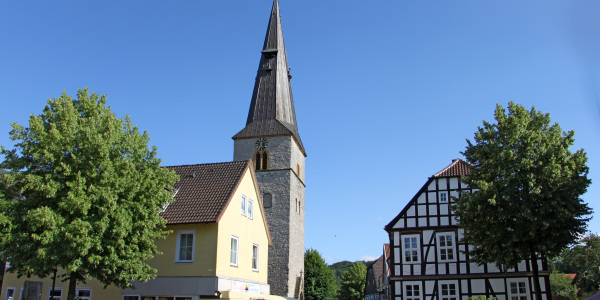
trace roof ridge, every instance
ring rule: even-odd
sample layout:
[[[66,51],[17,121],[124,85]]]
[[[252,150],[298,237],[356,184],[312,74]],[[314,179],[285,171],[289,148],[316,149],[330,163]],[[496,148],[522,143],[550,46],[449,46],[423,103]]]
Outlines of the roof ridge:
[[[181,167],[192,166],[196,166],[215,165],[224,164],[243,163],[247,163],[247,161],[243,160],[245,161],[234,161],[224,162],[208,163],[190,164],[178,165],[174,165],[162,166],[165,167]]]
[[[434,177],[442,177],[445,175],[441,175],[445,172],[461,162],[468,166],[470,166],[470,164],[469,164],[460,158],[456,158],[458,159],[453,159],[451,164],[446,167],[440,171],[431,176]]]

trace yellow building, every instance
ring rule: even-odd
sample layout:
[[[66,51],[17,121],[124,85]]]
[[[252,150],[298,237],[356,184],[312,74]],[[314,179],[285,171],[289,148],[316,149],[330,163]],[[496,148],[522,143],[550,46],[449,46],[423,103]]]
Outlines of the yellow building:
[[[272,243],[255,175],[252,161],[233,162],[166,167],[180,174],[180,181],[175,184],[175,201],[167,206],[161,214],[167,221],[167,229],[173,231],[166,239],[157,241],[158,250],[164,253],[147,262],[158,270],[156,278],[144,283],[134,282],[136,289],[121,289],[111,286],[105,289],[98,281],[92,280],[79,284],[77,292],[80,299],[163,300],[240,299],[284,299],[277,296],[271,296],[268,281],[268,250]],[[24,283],[40,285],[41,299],[49,299],[52,279],[23,278],[17,279],[13,273],[5,273],[1,299],[22,300]],[[55,299],[66,299],[68,284],[57,280]]]

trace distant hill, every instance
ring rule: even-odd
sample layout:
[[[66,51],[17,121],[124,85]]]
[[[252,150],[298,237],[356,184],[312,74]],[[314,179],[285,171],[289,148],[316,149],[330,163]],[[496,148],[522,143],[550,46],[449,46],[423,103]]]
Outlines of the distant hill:
[[[336,283],[339,288],[341,285],[341,279],[342,275],[356,262],[345,261],[341,261],[333,264],[328,267],[333,271],[336,279]],[[376,262],[374,261],[360,261],[362,262],[368,267],[374,263]]]

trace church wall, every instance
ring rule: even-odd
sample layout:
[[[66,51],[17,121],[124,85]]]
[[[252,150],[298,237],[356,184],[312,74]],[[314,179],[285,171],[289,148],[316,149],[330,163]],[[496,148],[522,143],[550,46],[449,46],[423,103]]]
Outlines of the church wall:
[[[305,220],[305,191],[303,182],[294,175],[292,175],[291,182],[291,195],[292,205],[297,206],[290,209],[290,259],[289,264],[290,272],[289,281],[290,291],[293,292],[297,286],[296,277],[303,276],[304,264],[304,242]]]

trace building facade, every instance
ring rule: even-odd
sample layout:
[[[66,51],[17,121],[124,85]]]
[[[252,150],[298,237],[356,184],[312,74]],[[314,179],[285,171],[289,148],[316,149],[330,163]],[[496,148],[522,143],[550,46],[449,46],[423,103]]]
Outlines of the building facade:
[[[298,132],[294,105],[290,81],[292,77],[288,66],[278,2],[275,0],[273,5],[258,69],[246,125],[243,129],[234,136],[234,161],[254,159],[256,173],[274,246],[269,251],[269,282],[272,294],[301,299],[303,288],[304,254],[305,164],[306,153]]]
[[[532,263],[528,260],[524,260],[515,268],[507,270],[499,270],[494,263],[481,265],[471,261],[465,252],[470,246],[460,242],[464,234],[457,218],[450,209],[453,197],[459,197],[461,193],[472,193],[472,189],[460,181],[460,177],[469,173],[469,164],[457,158],[447,167],[432,176],[405,207],[385,228],[390,237],[391,257],[390,267],[391,271],[390,283],[394,300],[423,300],[427,299],[454,300],[480,296],[494,297],[500,300],[534,300]],[[538,262],[543,300],[550,299],[550,288],[548,267],[545,259],[540,258]]]

